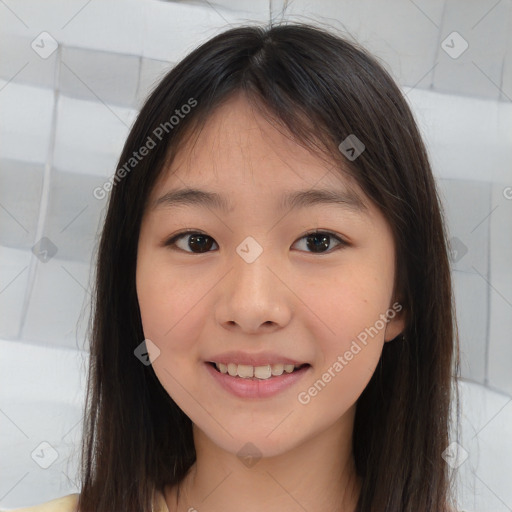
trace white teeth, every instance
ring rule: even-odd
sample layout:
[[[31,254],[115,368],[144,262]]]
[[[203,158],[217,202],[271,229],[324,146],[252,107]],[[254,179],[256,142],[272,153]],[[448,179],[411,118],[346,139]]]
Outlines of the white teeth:
[[[271,366],[271,371],[273,376],[278,376],[282,374],[284,370],[284,364],[276,364]]]
[[[253,366],[245,365],[238,365],[237,369],[237,373],[239,377],[246,378],[252,378],[254,375],[254,368]]]
[[[254,377],[261,379],[266,379],[270,378],[272,374],[271,369],[271,365],[268,365],[264,366],[259,366],[254,368]]]
[[[264,380],[271,378],[273,376],[279,376],[284,373],[292,373],[294,369],[299,367],[300,365],[296,367],[292,364],[279,364],[259,366],[255,367],[248,365],[238,365],[234,363],[230,363],[226,365],[222,363],[215,363],[216,368],[223,374],[228,374],[233,377],[237,376],[243,378],[251,378],[253,377]]]

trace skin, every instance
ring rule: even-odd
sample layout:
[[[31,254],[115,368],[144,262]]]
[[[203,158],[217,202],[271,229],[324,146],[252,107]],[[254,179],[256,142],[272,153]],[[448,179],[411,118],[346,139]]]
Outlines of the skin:
[[[169,510],[224,512],[354,510],[362,483],[356,474],[351,446],[356,401],[372,376],[385,343],[404,331],[404,310],[390,319],[323,389],[306,404],[298,402],[298,392],[307,391],[367,327],[373,326],[397,299],[393,296],[395,249],[391,229],[378,209],[367,200],[367,212],[356,212],[333,205],[313,205],[297,211],[277,213],[279,197],[289,191],[326,187],[338,190],[350,187],[366,198],[349,178],[331,170],[327,163],[270,125],[238,94],[211,115],[194,146],[190,141],[181,148],[170,168],[158,180],[149,199],[154,201],[172,188],[191,186],[225,194],[234,206],[228,214],[200,206],[149,207],[143,217],[138,248],[136,283],[144,333],[161,351],[149,350],[155,373],[171,397],[192,420],[197,460],[184,479],[177,504],[176,488],[167,487],[165,497]],[[307,374],[295,385],[268,399],[243,399],[226,392],[206,370],[205,361],[227,350],[241,350],[252,353],[271,351],[311,364]],[[163,245],[172,235],[189,228],[203,232],[214,241],[208,252],[199,254],[187,235],[177,242],[178,248]],[[315,229],[333,232],[351,245],[340,247],[334,237],[326,250],[317,253],[308,248],[304,234]],[[250,265],[238,255],[235,248],[249,235],[261,245],[263,253]],[[255,445],[263,457],[252,467],[245,466],[236,454],[248,441]]]

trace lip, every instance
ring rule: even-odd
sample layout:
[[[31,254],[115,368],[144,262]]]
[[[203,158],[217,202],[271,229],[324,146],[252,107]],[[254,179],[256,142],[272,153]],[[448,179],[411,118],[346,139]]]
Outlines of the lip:
[[[232,352],[227,352],[216,355],[207,360],[208,362],[228,364],[232,363],[253,366],[264,366],[268,364],[272,365],[281,363],[286,364],[292,364],[295,366],[299,366],[307,362],[295,360],[270,352],[263,352],[252,354],[239,351],[230,351]]]
[[[220,372],[210,362],[205,362],[206,369],[217,383],[232,394],[240,398],[263,399],[272,397],[296,384],[311,368],[310,364],[291,373],[287,373],[267,379],[247,378],[233,377],[228,374],[224,374]],[[295,364],[291,360],[289,364]]]

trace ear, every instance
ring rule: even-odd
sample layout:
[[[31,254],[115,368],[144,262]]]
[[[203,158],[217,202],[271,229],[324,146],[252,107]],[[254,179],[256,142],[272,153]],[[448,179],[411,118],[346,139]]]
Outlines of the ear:
[[[386,314],[388,319],[385,331],[385,342],[391,341],[399,335],[404,332],[406,324],[406,310],[401,301],[394,301],[390,306]]]

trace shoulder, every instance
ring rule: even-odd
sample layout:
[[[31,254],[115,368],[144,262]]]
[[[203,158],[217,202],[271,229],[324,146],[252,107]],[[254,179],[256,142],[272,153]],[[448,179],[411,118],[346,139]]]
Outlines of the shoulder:
[[[0,508],[0,512],[77,512],[78,505],[79,493],[75,493],[60,497],[44,503],[28,507],[6,510]],[[169,512],[163,492],[157,491],[155,499],[155,512]]]
[[[77,512],[77,508],[79,495],[78,493],[74,493],[51,500],[44,503],[23,508],[14,509],[6,512]],[[2,509],[0,512],[4,512]]]

